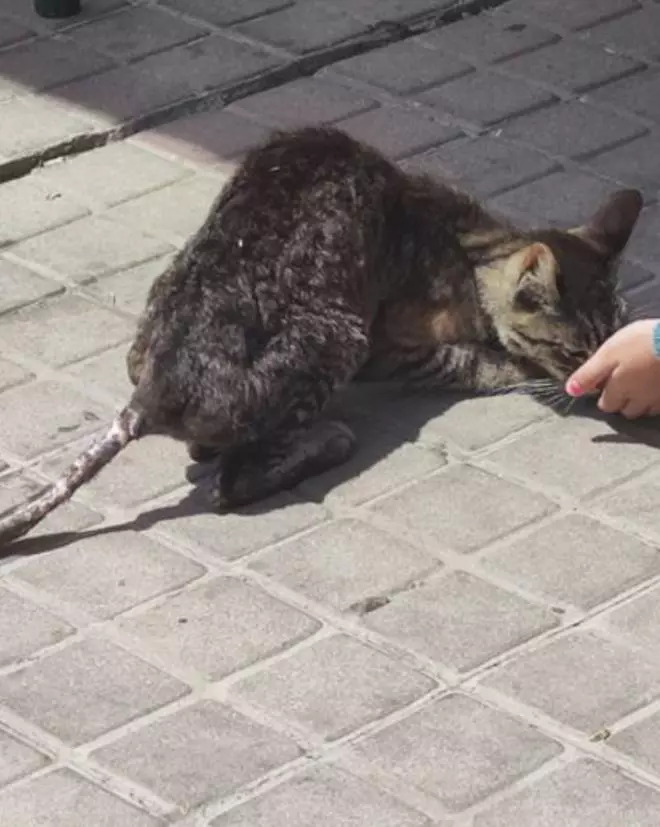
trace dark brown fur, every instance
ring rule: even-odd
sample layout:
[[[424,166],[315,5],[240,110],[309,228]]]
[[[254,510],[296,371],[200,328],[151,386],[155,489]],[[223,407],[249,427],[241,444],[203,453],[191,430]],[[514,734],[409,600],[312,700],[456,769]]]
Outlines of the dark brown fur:
[[[453,387],[476,391],[498,390],[539,375],[561,380],[621,324],[621,306],[615,292],[614,269],[641,209],[641,196],[628,190],[612,198],[586,227],[574,231],[521,232],[496,220],[468,197],[427,178],[407,175],[373,150],[333,129],[311,128],[274,136],[265,146],[252,152],[212,206],[208,219],[152,287],[126,363],[136,392],[105,438],[41,498],[0,522],[0,542],[21,535],[67,498],[134,437],[157,432],[187,442],[193,458],[220,457],[213,502],[219,507],[234,507],[262,498],[346,459],[355,445],[348,426],[319,417],[332,395],[353,379],[400,379],[416,387]]]

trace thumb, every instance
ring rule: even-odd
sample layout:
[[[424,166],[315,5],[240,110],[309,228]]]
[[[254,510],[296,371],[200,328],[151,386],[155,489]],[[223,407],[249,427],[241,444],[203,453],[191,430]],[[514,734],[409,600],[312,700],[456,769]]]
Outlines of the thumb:
[[[617,360],[611,348],[605,343],[594,355],[571,375],[565,385],[565,390],[568,395],[576,397],[597,391],[602,384],[611,374],[617,364]]]

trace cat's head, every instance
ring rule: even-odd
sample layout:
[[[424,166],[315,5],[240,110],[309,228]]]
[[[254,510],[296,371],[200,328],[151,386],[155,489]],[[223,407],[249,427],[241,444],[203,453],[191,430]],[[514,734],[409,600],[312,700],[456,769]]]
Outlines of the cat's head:
[[[588,223],[571,230],[549,230],[533,233],[530,243],[507,260],[506,273],[510,292],[505,317],[499,331],[506,347],[512,354],[529,361],[549,376],[563,381],[599,347],[612,333],[626,322],[625,303],[618,293],[616,273],[620,257],[631,235],[643,205],[641,194],[635,190],[622,190],[609,197]]]

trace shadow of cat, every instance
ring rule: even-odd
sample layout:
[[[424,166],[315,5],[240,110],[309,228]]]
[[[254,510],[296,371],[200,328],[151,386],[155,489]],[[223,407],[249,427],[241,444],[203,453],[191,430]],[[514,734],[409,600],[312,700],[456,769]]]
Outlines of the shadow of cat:
[[[415,444],[427,422],[443,415],[456,404],[472,397],[468,394],[448,392],[444,394],[403,394],[394,387],[355,384],[330,405],[327,415],[342,419],[354,429],[358,437],[358,446],[355,455],[342,465],[316,477],[311,477],[287,494],[294,500],[321,503],[332,491],[374,466],[405,444]],[[144,531],[166,522],[203,514],[216,514],[204,498],[204,485],[216,466],[212,463],[192,463],[186,468],[185,477],[192,487],[176,502],[156,507],[122,523],[76,531],[29,536],[12,544],[0,558],[33,556],[58,549],[75,541],[128,531]],[[593,436],[593,442],[640,443],[660,449],[660,418],[631,422],[620,416],[603,414],[592,399],[577,400],[568,417],[588,418],[606,423],[612,432]],[[282,494],[234,511],[247,519],[282,507]],[[443,448],[440,440],[436,446],[427,445],[427,449],[442,456]],[[218,544],[222,543],[222,513],[217,513],[219,523]]]
[[[356,384],[340,395],[329,406],[326,416],[341,419],[354,429],[358,438],[357,451],[347,462],[321,475],[309,479],[288,493],[294,500],[321,503],[331,491],[380,462],[404,444],[416,441],[422,429],[430,419],[440,416],[466,396],[457,394],[434,394],[404,395],[397,389],[385,386]],[[204,498],[205,483],[216,468],[216,463],[192,463],[185,468],[185,478],[192,486],[179,501],[145,511],[133,519],[122,523],[73,531],[31,535],[16,541],[0,554],[0,559],[31,556],[55,550],[76,541],[127,531],[144,531],[158,524],[196,515],[217,513],[219,524],[218,542],[222,543],[222,513],[214,511]],[[282,495],[277,495],[231,512],[247,518],[270,512],[282,507]],[[383,416],[383,409],[396,400],[404,400],[404,408],[399,417]],[[442,448],[438,445],[436,452],[442,454]]]

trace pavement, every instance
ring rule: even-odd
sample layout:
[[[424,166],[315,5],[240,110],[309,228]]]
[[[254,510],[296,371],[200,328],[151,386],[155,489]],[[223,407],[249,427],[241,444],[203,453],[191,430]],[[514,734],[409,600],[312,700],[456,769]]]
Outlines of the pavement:
[[[381,827],[659,827],[660,816],[660,431],[650,422],[630,426],[583,411],[565,417],[526,398],[400,398],[381,390],[349,392],[339,404],[362,438],[362,450],[349,465],[255,508],[220,518],[204,511],[184,450],[156,437],[130,447],[111,467],[0,562],[0,822],[3,827]],[[472,190],[497,210],[523,221],[570,224],[588,216],[604,194],[623,185],[640,186],[649,202],[621,269],[623,288],[640,313],[657,311],[660,298],[660,3],[631,0],[511,0],[492,9],[426,0],[190,0],[83,0],[83,15],[63,22],[37,19],[28,0],[0,0],[0,510],[16,504],[53,476],[128,396],[123,358],[150,281],[201,220],[213,197],[245,150],[275,127],[330,121],[382,148],[408,168],[430,169]]]

